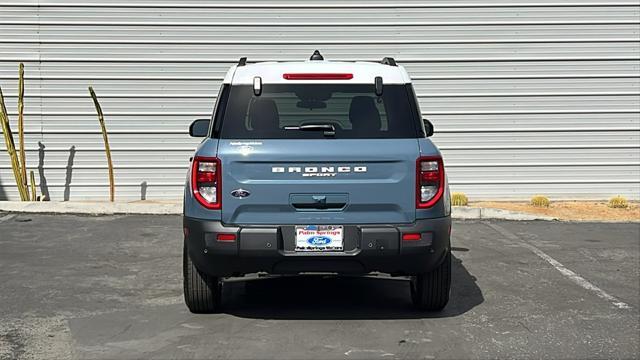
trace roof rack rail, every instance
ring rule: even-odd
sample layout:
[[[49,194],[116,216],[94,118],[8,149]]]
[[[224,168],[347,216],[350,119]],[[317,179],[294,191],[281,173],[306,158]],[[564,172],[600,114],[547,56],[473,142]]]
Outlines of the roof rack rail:
[[[384,57],[381,62],[381,64],[392,66],[397,66],[395,59],[391,57]]]
[[[246,65],[247,57],[241,57],[238,62],[237,66],[240,67],[240,66],[244,66]]]

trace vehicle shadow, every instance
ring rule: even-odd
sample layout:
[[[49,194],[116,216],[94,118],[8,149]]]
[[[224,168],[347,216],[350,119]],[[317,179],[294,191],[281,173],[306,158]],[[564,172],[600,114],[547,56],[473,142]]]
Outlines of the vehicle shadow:
[[[456,256],[452,256],[452,268],[453,274],[450,302],[442,312],[424,312],[416,310],[411,304],[409,282],[407,278],[373,277],[346,277],[313,275],[254,279],[225,282],[222,312],[239,317],[257,319],[310,320],[394,319],[410,319],[452,317],[463,314],[482,303],[484,299],[481,289],[477,286],[476,279]]]

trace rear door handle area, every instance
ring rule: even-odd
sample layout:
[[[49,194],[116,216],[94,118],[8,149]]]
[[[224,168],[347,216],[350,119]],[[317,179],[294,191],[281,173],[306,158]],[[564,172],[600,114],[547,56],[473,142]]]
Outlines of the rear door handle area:
[[[314,209],[319,210],[330,210],[328,209],[338,210],[343,209],[346,205],[346,203],[324,203],[320,204],[300,203],[292,203],[292,206],[297,209],[304,210]]]
[[[328,210],[339,211],[345,208],[348,203],[348,194],[290,194],[290,203],[296,210],[313,211],[324,211]]]

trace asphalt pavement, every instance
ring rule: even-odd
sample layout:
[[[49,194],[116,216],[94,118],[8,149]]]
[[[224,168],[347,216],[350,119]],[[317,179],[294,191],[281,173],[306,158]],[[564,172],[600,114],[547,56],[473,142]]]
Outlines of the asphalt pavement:
[[[224,309],[222,314],[196,315],[189,313],[182,300],[181,248],[181,217],[141,215],[96,217],[67,215],[12,214],[0,214],[0,359],[47,358],[117,359],[122,358],[318,359],[545,358],[638,358],[640,349],[640,223],[570,223],[560,222],[456,221],[453,227],[453,284],[450,304],[442,313],[421,313],[411,307],[408,281],[383,276],[366,278],[321,276],[233,279],[225,283]]]

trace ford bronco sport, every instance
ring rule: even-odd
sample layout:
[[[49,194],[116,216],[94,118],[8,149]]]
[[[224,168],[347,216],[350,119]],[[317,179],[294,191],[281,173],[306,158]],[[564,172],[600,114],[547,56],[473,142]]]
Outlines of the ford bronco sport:
[[[451,227],[449,190],[441,153],[428,138],[434,132],[431,123],[422,119],[411,81],[405,69],[389,57],[380,62],[328,62],[316,51],[309,61],[248,63],[244,57],[225,76],[211,119],[195,120],[190,127],[190,136],[203,137],[192,160],[184,192],[184,296],[188,308],[195,313],[215,312],[219,309],[223,279],[252,273],[289,274],[321,273],[352,274],[385,273],[394,276],[408,276],[413,302],[418,308],[431,311],[441,310],[448,303],[451,278],[450,232]]]

